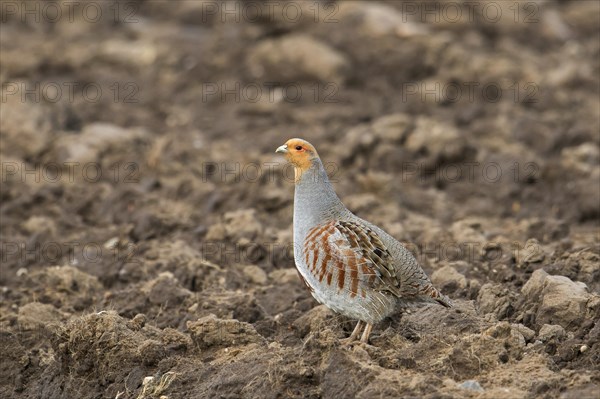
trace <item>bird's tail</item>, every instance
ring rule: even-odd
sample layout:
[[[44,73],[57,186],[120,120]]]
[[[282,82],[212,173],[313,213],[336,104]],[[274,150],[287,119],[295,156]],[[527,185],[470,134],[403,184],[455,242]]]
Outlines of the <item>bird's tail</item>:
[[[448,297],[443,294],[430,283],[425,287],[423,291],[423,295],[428,299],[436,302],[440,304],[445,307],[449,308],[453,307],[453,303]]]

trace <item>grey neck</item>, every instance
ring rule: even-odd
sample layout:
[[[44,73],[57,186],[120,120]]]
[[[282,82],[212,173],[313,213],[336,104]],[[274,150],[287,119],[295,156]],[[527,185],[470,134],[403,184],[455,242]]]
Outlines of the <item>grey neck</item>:
[[[331,184],[320,159],[316,158],[313,162],[313,166],[302,174],[295,187],[294,222],[300,224],[304,227],[308,228],[337,217],[345,208],[336,194]],[[302,214],[298,213],[300,209],[305,210]],[[310,209],[310,213],[305,211]]]

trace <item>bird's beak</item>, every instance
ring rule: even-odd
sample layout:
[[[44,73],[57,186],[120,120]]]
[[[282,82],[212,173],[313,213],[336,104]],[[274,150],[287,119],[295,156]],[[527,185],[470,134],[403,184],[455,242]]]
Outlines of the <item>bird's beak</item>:
[[[285,144],[281,146],[276,149],[275,153],[286,153],[288,152],[287,145],[286,146]]]

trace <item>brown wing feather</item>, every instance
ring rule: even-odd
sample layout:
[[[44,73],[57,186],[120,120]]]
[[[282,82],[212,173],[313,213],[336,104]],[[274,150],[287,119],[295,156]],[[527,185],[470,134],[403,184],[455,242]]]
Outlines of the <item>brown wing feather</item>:
[[[347,291],[352,298],[360,294],[364,298],[368,289],[386,291],[406,300],[424,300],[428,298],[448,307],[452,306],[451,301],[437,290],[431,283],[420,267],[413,261],[408,271],[398,269],[395,264],[397,260],[376,231],[368,225],[352,221],[335,221],[313,228],[309,233],[304,243],[304,250],[309,271],[321,282],[339,291]],[[323,281],[326,275],[328,280]],[[401,275],[403,271],[407,273]]]
[[[336,226],[347,236],[355,236],[351,240],[361,252],[364,258],[368,259],[380,276],[379,281],[380,285],[376,289],[386,290],[399,297],[402,297],[407,300],[418,298],[422,300],[428,298],[446,307],[452,307],[452,302],[438,290],[433,286],[429,279],[420,267],[415,262],[412,266],[412,273],[408,273],[414,281],[410,281],[408,286],[403,286],[407,281],[398,274],[401,272],[395,265],[396,261],[376,231],[367,225],[357,223],[355,222],[346,221],[342,222],[338,222]],[[416,268],[419,273],[414,273]]]
[[[354,222],[346,221],[338,221],[335,226],[338,231],[346,238],[351,249],[357,254],[360,261],[371,272],[366,275],[375,275],[376,279],[370,279],[374,289],[389,291],[397,296],[401,296],[400,287],[400,281],[396,278],[396,274],[392,256],[375,231],[367,227]]]

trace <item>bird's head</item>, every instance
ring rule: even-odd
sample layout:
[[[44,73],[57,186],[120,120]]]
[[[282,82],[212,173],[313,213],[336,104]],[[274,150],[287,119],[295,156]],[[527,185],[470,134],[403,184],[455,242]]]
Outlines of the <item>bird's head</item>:
[[[283,145],[277,148],[276,153],[282,153],[286,158],[295,168],[295,179],[297,182],[302,174],[313,166],[313,161],[319,158],[315,147],[305,140],[297,138],[294,138],[289,140]]]

